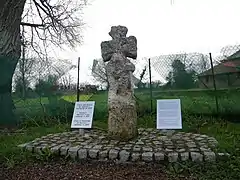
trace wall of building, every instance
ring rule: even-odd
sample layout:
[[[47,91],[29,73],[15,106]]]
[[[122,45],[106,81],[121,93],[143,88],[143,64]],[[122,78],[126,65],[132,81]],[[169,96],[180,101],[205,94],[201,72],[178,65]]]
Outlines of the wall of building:
[[[216,85],[217,88],[221,88],[236,87],[240,87],[240,77],[239,73],[233,73],[229,75],[229,77],[226,75],[215,75],[215,79]],[[204,77],[200,77],[199,88],[212,88],[214,87],[213,82],[213,77],[211,76],[202,76]]]

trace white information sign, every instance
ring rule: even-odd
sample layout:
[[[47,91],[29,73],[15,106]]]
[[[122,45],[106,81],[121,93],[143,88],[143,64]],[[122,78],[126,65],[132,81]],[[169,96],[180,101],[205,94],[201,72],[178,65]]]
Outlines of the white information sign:
[[[79,101],[81,102],[76,102],[75,105],[72,121],[71,126],[71,128],[80,128],[78,129],[91,128],[92,126],[92,122],[94,109],[95,103],[94,101]]]
[[[181,106],[180,99],[167,99],[163,100],[157,100],[157,129],[182,129],[182,121],[181,110]]]

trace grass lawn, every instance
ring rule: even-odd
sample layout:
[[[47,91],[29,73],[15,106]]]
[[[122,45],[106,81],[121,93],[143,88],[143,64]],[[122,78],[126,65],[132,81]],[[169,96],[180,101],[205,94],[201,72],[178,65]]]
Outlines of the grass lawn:
[[[235,124],[222,121],[224,120],[207,119],[198,117],[190,116],[184,116],[183,119],[184,124],[183,125],[184,128],[183,131],[190,132],[201,133],[209,135],[215,137],[219,141],[220,145],[221,152],[227,152],[231,154],[231,158],[227,160],[220,160],[215,163],[205,163],[199,164],[187,162],[188,163],[175,163],[167,165],[166,168],[167,173],[173,178],[175,177],[190,176],[196,177],[198,179],[222,179],[235,180],[240,179],[240,146],[239,142],[240,138],[240,124]],[[21,129],[17,132],[8,134],[3,132],[0,136],[0,162],[6,165],[10,168],[14,168],[16,164],[27,163],[33,161],[46,161],[46,157],[34,156],[26,152],[22,151],[16,147],[19,144],[27,142],[39,137],[50,133],[61,132],[68,130],[70,130],[70,125],[64,124],[59,124],[59,125],[48,127],[30,127]],[[139,127],[155,127],[155,122],[153,121],[154,117],[145,117],[139,119],[138,124]],[[97,127],[105,129],[107,128],[107,121],[96,120],[98,121],[94,121],[94,127]]]

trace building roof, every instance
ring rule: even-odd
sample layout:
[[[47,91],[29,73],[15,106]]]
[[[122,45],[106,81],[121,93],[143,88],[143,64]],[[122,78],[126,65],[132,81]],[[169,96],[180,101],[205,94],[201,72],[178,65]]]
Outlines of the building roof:
[[[233,54],[231,55],[226,59],[231,60],[239,59],[240,57],[240,50],[237,51]]]
[[[235,67],[231,67],[223,65],[223,63],[221,63],[219,64],[215,66],[214,65],[213,71],[214,69],[214,74],[217,75],[223,74],[234,73],[240,72],[240,69],[239,69]],[[211,69],[207,69],[209,70],[202,72],[204,73],[202,73],[197,76],[210,76],[212,75],[212,71]],[[240,65],[240,59],[237,64],[238,64],[239,67]],[[234,64],[236,65],[235,61]]]
[[[215,76],[216,75],[232,73],[236,73],[240,72],[240,68],[236,68],[239,67],[240,67],[240,50],[236,52],[230,56],[228,58],[217,65],[216,64],[213,68]],[[211,68],[198,75],[198,76],[202,77],[200,76],[210,76],[212,75],[212,71]],[[228,63],[232,64],[232,66],[228,66],[224,63]]]

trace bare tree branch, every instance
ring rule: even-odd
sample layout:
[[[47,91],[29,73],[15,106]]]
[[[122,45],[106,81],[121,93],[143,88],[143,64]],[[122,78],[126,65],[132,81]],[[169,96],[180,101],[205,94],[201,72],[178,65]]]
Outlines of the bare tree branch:
[[[34,24],[25,22],[21,22],[21,25],[25,26],[36,27],[43,27],[45,25],[43,24]]]

